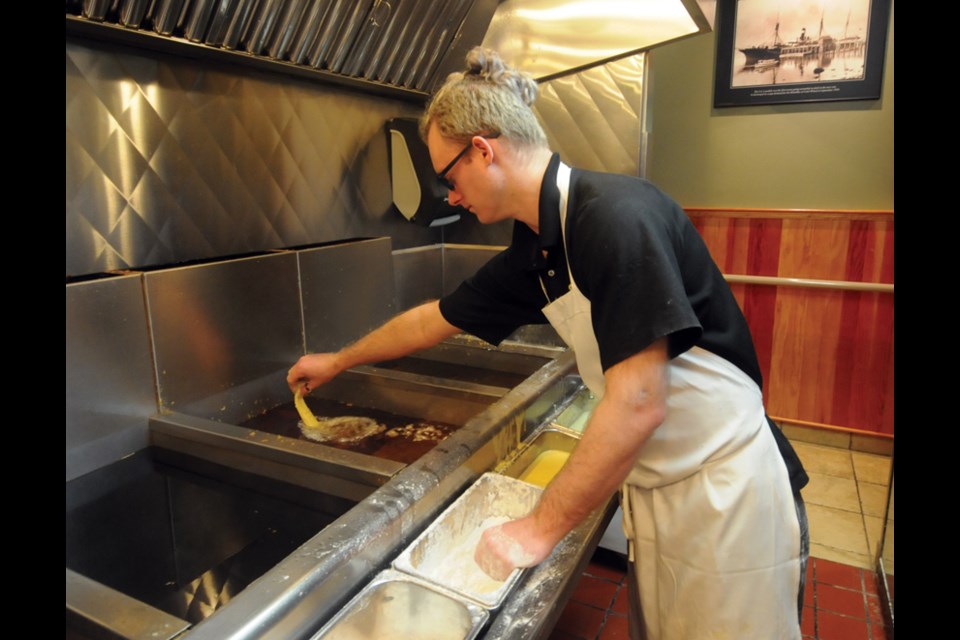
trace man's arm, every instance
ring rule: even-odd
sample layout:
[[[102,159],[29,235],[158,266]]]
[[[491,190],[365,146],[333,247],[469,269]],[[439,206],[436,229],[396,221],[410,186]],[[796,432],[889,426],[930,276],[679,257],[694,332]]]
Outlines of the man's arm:
[[[530,515],[488,530],[483,536],[475,554],[478,565],[494,579],[505,579],[515,567],[533,566],[545,559],[560,540],[617,490],[630,471],[644,443],[665,418],[668,382],[667,339],[661,339],[646,349],[608,369],[605,374],[606,388],[605,395],[594,411],[587,429],[567,463],[545,490],[538,505]]]
[[[459,329],[445,320],[440,312],[438,301],[432,301],[413,308],[397,316],[359,340],[335,353],[308,354],[300,358],[288,372],[287,381],[292,391],[302,384],[307,392],[331,380],[345,370],[358,365],[393,359],[433,346],[445,339],[459,333]]]

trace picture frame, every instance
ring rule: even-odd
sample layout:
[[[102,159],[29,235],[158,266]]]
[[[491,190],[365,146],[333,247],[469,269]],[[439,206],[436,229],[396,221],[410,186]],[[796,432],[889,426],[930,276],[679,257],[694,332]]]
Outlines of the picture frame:
[[[880,99],[890,7],[890,0],[718,0],[716,19],[717,44],[714,93],[714,107],[728,107],[815,102]]]

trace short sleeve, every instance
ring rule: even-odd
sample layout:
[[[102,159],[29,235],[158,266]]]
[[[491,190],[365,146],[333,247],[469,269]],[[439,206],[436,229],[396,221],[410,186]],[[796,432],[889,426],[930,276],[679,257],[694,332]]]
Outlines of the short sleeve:
[[[516,261],[512,259],[508,249],[490,259],[474,276],[467,279],[452,292],[439,301],[441,314],[451,324],[460,329],[492,344],[497,345],[521,326],[528,324],[543,324],[548,322],[541,311],[544,297],[537,283],[536,275],[513,266]]]
[[[618,176],[606,176],[589,184],[578,183],[571,197],[567,220],[568,250],[575,282],[591,303],[592,322],[599,345],[602,366],[605,370],[645,349],[661,338],[667,338],[671,358],[694,346],[702,333],[702,327],[686,293],[678,256],[682,252],[683,233],[677,225],[677,205],[648,182]]]

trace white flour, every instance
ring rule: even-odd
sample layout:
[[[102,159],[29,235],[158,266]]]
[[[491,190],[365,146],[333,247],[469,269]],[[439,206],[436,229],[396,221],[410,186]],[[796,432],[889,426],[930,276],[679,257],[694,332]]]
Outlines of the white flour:
[[[461,640],[469,635],[472,625],[469,613],[463,605],[449,598],[413,584],[402,582],[388,582],[380,586],[368,599],[365,604],[349,614],[323,636],[323,640]]]
[[[490,594],[503,586],[504,582],[492,579],[477,565],[474,559],[476,548],[484,531],[489,528],[513,520],[505,516],[493,516],[485,519],[472,531],[466,532],[432,548],[418,568],[422,574],[441,584],[462,592],[474,594]]]

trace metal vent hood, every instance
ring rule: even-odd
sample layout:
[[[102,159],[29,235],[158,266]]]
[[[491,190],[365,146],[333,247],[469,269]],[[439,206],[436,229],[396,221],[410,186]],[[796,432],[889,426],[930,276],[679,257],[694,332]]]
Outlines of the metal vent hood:
[[[497,51],[512,65],[529,73],[539,80],[551,79],[631,55],[680,38],[711,30],[715,10],[715,0],[504,0],[498,7],[482,44]]]
[[[712,17],[714,0],[627,0],[312,0],[68,0],[66,4],[67,35],[105,40],[192,57],[208,57],[356,87],[366,91],[423,101],[450,72],[461,69],[466,51],[480,44],[499,50],[507,61],[543,80],[619,58],[683,36],[710,29],[705,13]]]
[[[425,99],[436,82],[461,66],[466,52],[480,43],[498,4],[495,0],[275,0],[68,0],[66,4],[67,35],[106,40],[192,57],[204,57],[322,80],[409,99]]]

